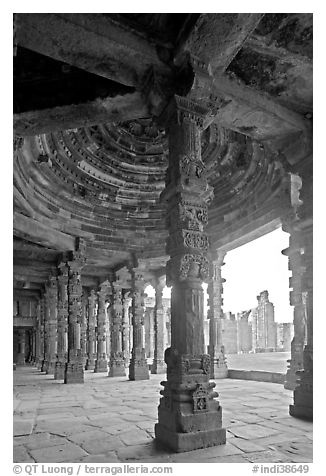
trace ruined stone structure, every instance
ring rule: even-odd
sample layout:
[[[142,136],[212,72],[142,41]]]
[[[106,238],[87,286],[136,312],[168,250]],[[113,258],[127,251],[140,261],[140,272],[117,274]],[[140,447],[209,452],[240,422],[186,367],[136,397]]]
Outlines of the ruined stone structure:
[[[257,298],[258,304],[256,308],[252,309],[250,317],[252,325],[252,346],[255,352],[266,351],[275,351],[277,346],[277,333],[276,324],[274,318],[274,305],[269,300],[268,291],[262,291]]]
[[[148,379],[150,375],[146,352],[146,330],[145,287],[150,283],[157,292],[151,316],[152,372],[166,372],[160,399],[156,439],[178,452],[225,443],[225,432],[214,380],[225,373],[226,365],[220,321],[222,316],[223,258],[226,252],[281,226],[290,233],[289,256],[291,299],[294,310],[294,338],[289,372],[298,379],[291,415],[311,418],[313,362],[312,291],[312,14],[55,14],[14,14],[14,264],[14,300],[36,307],[25,322],[14,320],[16,361],[22,363],[28,345],[32,351],[28,360],[66,384],[83,383],[85,368],[111,376],[126,374],[130,380]],[[202,281],[209,283],[210,352],[204,346]],[[164,279],[172,289],[170,316],[161,293]]]

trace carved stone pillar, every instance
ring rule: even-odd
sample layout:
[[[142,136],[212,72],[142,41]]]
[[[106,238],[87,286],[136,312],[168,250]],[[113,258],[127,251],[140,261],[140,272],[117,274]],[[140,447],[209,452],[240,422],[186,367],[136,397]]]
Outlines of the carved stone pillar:
[[[290,406],[290,415],[302,418],[309,419],[313,419],[313,228],[312,221],[308,220],[299,224],[303,235],[303,259],[305,270],[303,274],[303,291],[302,295],[305,319],[307,324],[307,342],[304,348],[303,355],[303,369],[296,372],[298,377],[297,386],[294,391],[294,404]]]
[[[108,368],[107,343],[108,332],[109,330],[108,325],[108,321],[106,309],[106,301],[109,297],[111,292],[109,288],[110,288],[110,284],[107,280],[100,285],[100,290],[98,293],[98,304],[97,327],[97,358],[94,372],[98,373],[101,372],[107,372]]]
[[[226,281],[222,278],[221,269],[226,252],[220,250],[216,253],[211,252],[209,257],[210,261],[209,267],[210,271],[209,281],[207,290],[209,298],[209,309],[206,316],[209,318],[209,352],[211,359],[211,378],[225,378],[228,376],[228,372],[222,336],[223,324],[223,300],[222,296],[223,292],[223,283]]]
[[[298,385],[294,391],[294,404],[290,406],[290,415],[311,420],[313,416],[313,180],[312,157],[308,157],[300,166],[299,174],[302,181],[302,189],[300,193],[301,204],[297,214],[298,221],[295,227],[301,234],[302,238],[301,242],[302,246],[302,262],[304,269],[302,277],[302,300],[307,329],[306,343],[303,353],[303,370],[297,371],[298,381]]]
[[[294,335],[291,344],[291,359],[287,361],[289,364],[284,383],[286,389],[294,390],[297,385],[297,372],[303,369],[303,352],[306,338],[305,319],[305,311],[302,297],[303,287],[303,276],[304,272],[303,253],[303,239],[302,234],[295,226],[296,223],[294,219],[291,222],[283,223],[282,229],[286,232],[290,233],[289,244],[289,248],[281,252],[288,257],[288,266],[292,273],[290,280],[290,288],[293,288],[290,292],[290,304],[294,307],[293,314]]]
[[[77,250],[70,253],[70,260],[67,262],[68,266],[68,347],[68,358],[65,370],[64,382],[65,384],[76,383],[84,383],[84,370],[81,349],[81,340],[82,308],[82,295],[81,270],[85,263],[84,248],[78,240],[77,242]]]
[[[45,331],[44,327],[45,315],[45,300],[44,296],[42,296],[39,302],[40,324],[40,337],[39,354],[38,369],[42,371],[45,371]]]
[[[86,370],[94,370],[96,361],[96,336],[97,314],[97,297],[96,292],[92,289],[88,298],[88,322],[87,339],[88,343],[87,350],[87,355]]]
[[[46,295],[47,297],[46,301],[47,305],[46,320],[46,341],[47,345],[46,352],[46,361],[45,368],[46,374],[54,375],[56,362],[57,358],[57,332],[58,320],[57,316],[58,306],[58,288],[57,277],[51,276],[48,282]]]
[[[87,356],[87,332],[88,310],[88,297],[86,293],[86,291],[84,291],[82,297],[82,311],[81,332],[81,350],[83,363],[83,367],[86,368]]]
[[[131,305],[131,301],[130,294],[127,290],[124,294],[123,305],[123,329],[122,342],[124,358],[125,367],[129,366],[130,360],[130,334],[129,313],[129,309]]]
[[[55,369],[54,378],[59,380],[64,379],[66,363],[67,363],[68,339],[68,266],[64,263],[59,264],[60,274],[58,277],[58,332],[57,359]]]
[[[203,297],[202,281],[208,279],[208,238],[204,231],[207,220],[207,201],[212,195],[212,188],[208,186],[205,166],[201,159],[200,131],[203,124],[203,116],[206,112],[201,106],[181,97],[175,97],[169,125],[169,165],[167,173],[166,188],[161,197],[167,202],[167,225],[169,233],[167,244],[167,253],[171,256],[167,266],[167,285],[172,286],[171,301],[171,347],[165,350],[165,361],[167,365],[167,381],[161,383],[164,387],[158,410],[158,422],[155,426],[155,435],[160,442],[178,452],[222,444],[226,441],[226,430],[222,428],[222,409],[215,397],[219,395],[214,391],[215,383],[209,382],[210,370],[210,356],[205,354],[203,320]]]
[[[125,366],[122,342],[123,320],[123,294],[122,283],[117,274],[116,280],[112,285],[112,290],[113,294],[111,300],[112,305],[111,308],[111,324],[110,329],[111,345],[108,377],[124,376],[126,375],[125,370]]]
[[[19,328],[18,331],[18,345],[17,364],[20,365],[25,365],[25,361],[26,341],[26,333],[24,328]]]
[[[41,320],[40,311],[40,302],[38,301],[36,308],[36,320],[35,339],[35,364],[38,369],[39,369],[40,351],[40,318]]]
[[[144,345],[144,315],[145,311],[144,294],[145,284],[143,272],[145,271],[139,267],[130,270],[131,274],[132,292],[132,316],[133,338],[133,344],[131,358],[129,368],[129,380],[140,380],[149,379],[149,372],[145,350]]]
[[[163,308],[163,293],[164,283],[157,282],[155,288],[155,297],[154,320],[154,357],[151,369],[151,374],[160,374],[166,372],[166,366],[164,360],[164,330],[166,325],[165,318],[165,314]]]

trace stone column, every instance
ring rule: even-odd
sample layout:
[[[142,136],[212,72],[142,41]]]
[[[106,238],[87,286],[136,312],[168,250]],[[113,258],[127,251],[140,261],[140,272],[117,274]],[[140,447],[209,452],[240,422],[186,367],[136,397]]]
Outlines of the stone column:
[[[45,330],[44,326],[45,318],[45,300],[44,296],[42,296],[39,302],[40,306],[40,337],[39,356],[38,369],[42,371],[45,371]]]
[[[82,300],[82,311],[81,332],[81,350],[83,362],[83,367],[86,368],[87,358],[87,332],[88,310],[88,297],[86,291],[83,291]]]
[[[307,340],[303,352],[303,369],[297,371],[297,386],[294,391],[294,404],[290,406],[290,415],[302,418],[309,419],[313,419],[313,229],[312,220],[307,220],[299,224],[303,236],[303,261],[305,269],[303,276],[303,291],[302,296],[304,311],[307,327]]]
[[[112,290],[113,294],[111,300],[112,305],[111,310],[111,324],[110,329],[111,345],[108,377],[124,376],[126,375],[122,343],[123,317],[123,304],[122,283],[118,274],[117,273],[116,280],[112,283]]]
[[[283,222],[282,227],[283,231],[290,233],[289,242],[289,247],[281,252],[288,257],[288,267],[292,272],[292,276],[289,281],[291,290],[290,293],[290,304],[294,307],[293,312],[293,317],[294,335],[291,344],[291,357],[288,361],[289,364],[285,378],[284,385],[286,389],[294,390],[297,385],[297,372],[303,369],[303,351],[306,337],[305,320],[305,311],[302,297],[303,277],[304,272],[303,257],[303,249],[302,234],[295,226],[295,218],[289,222]]]
[[[87,338],[88,342],[87,351],[87,355],[86,370],[95,370],[96,354],[96,336],[97,314],[97,297],[96,292],[92,289],[88,298],[88,323]]]
[[[164,387],[158,410],[158,422],[155,426],[155,434],[158,441],[178,452],[187,451],[226,443],[226,433],[222,426],[222,409],[215,397],[219,395],[214,391],[215,383],[209,382],[210,372],[210,357],[205,351],[203,322],[204,314],[202,282],[208,278],[208,238],[204,231],[207,220],[207,202],[212,196],[212,189],[208,186],[205,166],[201,159],[201,144],[200,133],[204,121],[203,116],[206,112],[202,106],[192,103],[186,98],[175,96],[175,100],[171,103],[169,127],[169,165],[167,173],[166,187],[161,197],[167,204],[167,225],[169,233],[166,250],[170,257],[167,267],[167,285],[172,286],[171,301],[171,347],[165,350],[165,361],[167,365],[167,381],[161,383]]]
[[[131,305],[131,300],[129,291],[125,291],[124,295],[123,304],[123,322],[122,326],[123,326],[122,344],[124,357],[125,367],[129,366],[130,360],[130,334],[129,313],[129,309]]]
[[[64,379],[66,363],[67,363],[68,339],[68,267],[66,263],[61,263],[59,266],[60,274],[58,277],[58,335],[57,358],[55,369],[54,378],[59,380]]]
[[[145,285],[144,276],[144,268],[136,267],[130,270],[132,286],[132,316],[133,338],[133,344],[131,358],[129,368],[129,380],[140,380],[149,379],[149,372],[145,350],[144,345],[144,315],[145,311],[144,294]]]
[[[98,304],[97,327],[97,358],[95,366],[94,372],[107,372],[108,368],[107,343],[108,326],[108,322],[106,308],[106,301],[110,295],[110,284],[107,280],[100,285],[100,290],[98,293]]]
[[[18,331],[18,348],[17,361],[17,365],[25,365],[25,355],[26,337],[26,333],[24,328],[19,328]]]
[[[160,283],[158,280],[155,287],[155,296],[154,319],[154,355],[153,362],[151,368],[151,374],[160,374],[166,372],[166,366],[164,360],[164,330],[166,323],[165,318],[165,314],[163,308],[163,293],[164,283]]]
[[[47,290],[47,299],[46,328],[47,336],[46,343],[47,341],[46,358],[46,369],[45,367],[46,374],[54,375],[56,362],[57,358],[57,332],[58,320],[57,316],[58,304],[58,285],[56,276],[50,276],[48,283]]]
[[[298,208],[296,229],[301,233],[302,241],[302,262],[304,269],[302,277],[302,300],[306,322],[306,332],[307,330],[306,343],[303,353],[303,369],[297,372],[298,380],[298,385],[294,391],[294,404],[289,407],[290,415],[311,420],[313,417],[313,180],[312,157],[308,157],[300,166],[299,174],[302,181],[302,188],[300,194],[301,204]]]
[[[228,375],[228,371],[224,349],[222,334],[224,322],[223,317],[223,300],[222,296],[223,292],[223,284],[225,281],[222,277],[221,268],[224,264],[223,261],[226,253],[220,249],[219,251],[210,253],[210,261],[209,268],[210,272],[208,286],[207,290],[209,298],[209,308],[207,314],[209,321],[209,352],[211,359],[211,369],[210,378],[226,378]]]
[[[39,369],[40,351],[40,301],[38,301],[36,309],[36,324],[35,343],[35,364],[38,369]]]
[[[82,355],[81,350],[81,340],[82,308],[82,294],[81,271],[86,261],[84,256],[85,250],[83,243],[78,239],[76,245],[76,250],[70,253],[70,260],[67,262],[68,266],[68,358],[65,370],[64,381],[65,384],[76,383],[84,383],[84,372]]]

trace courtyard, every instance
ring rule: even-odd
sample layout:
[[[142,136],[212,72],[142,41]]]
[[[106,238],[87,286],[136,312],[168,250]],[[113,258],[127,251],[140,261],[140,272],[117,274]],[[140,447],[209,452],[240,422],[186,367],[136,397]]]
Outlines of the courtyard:
[[[312,423],[289,416],[288,407],[293,399],[293,393],[279,384],[262,382],[225,379],[216,381],[223,412],[223,425],[227,430],[227,444],[185,453],[174,453],[155,445],[154,426],[157,421],[157,407],[159,399],[160,382],[164,379],[164,375],[151,375],[150,380],[130,382],[126,377],[109,378],[104,374],[85,371],[85,384],[66,385],[30,366],[18,367],[14,374],[14,463],[90,462],[95,463],[134,462],[161,463],[194,462],[201,463],[306,462],[312,462]]]

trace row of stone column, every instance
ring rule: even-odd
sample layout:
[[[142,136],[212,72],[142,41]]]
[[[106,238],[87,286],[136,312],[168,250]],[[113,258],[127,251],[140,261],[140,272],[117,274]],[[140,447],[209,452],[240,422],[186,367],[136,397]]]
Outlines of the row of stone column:
[[[83,373],[84,369],[96,372],[107,372],[110,377],[125,375],[125,367],[129,364],[129,376],[130,380],[149,379],[149,374],[144,339],[145,287],[144,270],[136,268],[129,270],[125,268],[118,273],[115,280],[107,280],[101,284],[98,291],[91,289],[88,293],[82,288],[81,275],[81,262],[80,258],[61,263],[58,269],[58,276],[51,276],[46,285],[46,290],[38,305],[36,335],[36,362],[39,369],[53,375],[55,379],[64,379],[65,383],[83,382]],[[154,314],[155,339],[153,364],[151,369],[152,373],[161,373],[165,371],[164,354],[164,338],[165,314],[163,309],[162,296],[164,283],[157,281]],[[128,321],[131,309],[131,323]]]

